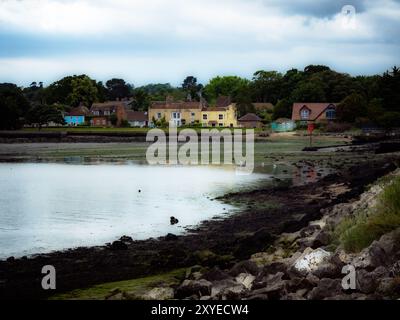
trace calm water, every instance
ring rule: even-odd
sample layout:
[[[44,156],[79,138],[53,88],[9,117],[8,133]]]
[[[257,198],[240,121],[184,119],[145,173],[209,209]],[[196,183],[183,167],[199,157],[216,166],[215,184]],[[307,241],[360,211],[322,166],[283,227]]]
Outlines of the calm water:
[[[197,224],[202,221],[234,211],[233,207],[209,199],[245,187],[253,187],[270,179],[270,175],[256,174],[248,176],[236,175],[233,168],[199,167],[158,167],[142,165],[103,165],[41,164],[0,164],[0,259],[13,255],[19,256],[81,246],[101,245],[114,240],[125,234],[137,239],[142,239],[164,235],[169,232],[177,234],[184,231],[184,227]],[[179,219],[179,224],[174,226],[169,225],[169,216],[174,216]]]

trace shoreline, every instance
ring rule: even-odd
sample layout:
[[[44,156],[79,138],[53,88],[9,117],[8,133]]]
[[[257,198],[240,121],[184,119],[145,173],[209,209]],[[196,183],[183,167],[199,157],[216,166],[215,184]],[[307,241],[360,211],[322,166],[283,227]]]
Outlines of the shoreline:
[[[350,168],[327,176],[314,183],[302,186],[282,187],[273,187],[242,193],[228,194],[218,199],[228,202],[240,202],[247,206],[238,213],[220,220],[209,220],[182,236],[170,235],[154,239],[135,241],[125,237],[109,246],[99,246],[84,248],[78,248],[38,255],[32,258],[14,259],[7,261],[0,261],[0,298],[44,298],[56,293],[60,293],[101,283],[137,278],[198,264],[226,268],[241,260],[249,258],[252,254],[265,250],[274,240],[279,235],[286,232],[294,232],[306,226],[309,221],[315,220],[322,215],[320,211],[336,204],[356,198],[363,192],[364,187],[395,168],[393,161],[399,160],[399,155],[388,155],[384,158],[366,161]],[[41,275],[40,271],[42,266],[48,264],[55,265],[57,272],[57,291],[50,293],[42,290],[40,285]],[[332,186],[345,183],[350,189],[339,195]]]

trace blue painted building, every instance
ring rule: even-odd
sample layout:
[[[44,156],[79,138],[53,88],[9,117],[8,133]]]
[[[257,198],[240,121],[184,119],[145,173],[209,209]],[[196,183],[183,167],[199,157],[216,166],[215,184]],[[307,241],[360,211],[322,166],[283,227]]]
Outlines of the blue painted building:
[[[68,114],[64,115],[64,119],[66,123],[68,126],[72,126],[83,125],[85,122],[85,118],[89,111],[86,107],[82,106],[72,109]]]
[[[290,119],[282,118],[280,118],[271,123],[271,127],[272,131],[277,132],[284,132],[293,131],[296,127],[295,122]]]

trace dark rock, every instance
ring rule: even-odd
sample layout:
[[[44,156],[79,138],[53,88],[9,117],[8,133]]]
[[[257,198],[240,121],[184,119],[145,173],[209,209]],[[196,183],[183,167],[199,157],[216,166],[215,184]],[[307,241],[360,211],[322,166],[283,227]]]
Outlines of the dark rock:
[[[314,300],[321,300],[325,298],[336,296],[342,293],[341,279],[333,279],[325,278],[320,280],[317,286],[318,287],[313,288],[311,292],[307,295],[307,299]]]
[[[15,258],[12,256],[8,257],[6,260],[7,262],[11,262],[15,261]]]
[[[181,285],[177,288],[175,297],[179,299],[180,299],[192,296],[192,295],[205,296],[211,295],[211,293],[212,283],[204,279],[199,279],[201,280],[184,280]]]
[[[269,299],[274,300],[278,299],[286,293],[286,280],[283,280],[284,273],[280,272],[276,273],[278,274],[268,276],[265,281],[265,287],[253,290],[252,294],[256,295],[261,294],[267,294],[269,298]]]
[[[123,242],[129,243],[133,242],[133,241],[132,237],[124,235],[119,239],[119,240]]]
[[[230,278],[230,275],[225,272],[220,270],[218,267],[214,267],[214,268],[206,272],[201,278],[209,281],[218,281]]]
[[[177,224],[179,221],[179,220],[172,216],[170,218],[170,224],[173,225]]]
[[[247,273],[257,276],[260,270],[256,263],[250,260],[244,260],[246,261],[242,261],[234,265],[229,272],[230,275],[234,277],[240,274],[241,273]]]
[[[319,269],[314,270],[312,273],[319,278],[340,278],[342,277],[341,270],[338,266],[331,263],[324,263],[317,268]]]
[[[110,249],[113,250],[127,250],[128,248],[127,244],[126,244],[123,242],[118,240],[116,241],[115,241],[111,244]]]
[[[178,239],[178,236],[177,236],[173,234],[169,233],[165,236],[165,240],[168,241],[174,241]]]
[[[252,235],[240,239],[236,248],[233,255],[239,259],[246,259],[250,257],[254,253],[264,251],[272,242],[275,238],[275,236],[271,235],[270,231],[266,228],[262,228],[257,231]]]
[[[374,292],[377,288],[379,284],[377,277],[376,279],[376,274],[367,271],[363,269],[359,270],[358,269],[356,275],[356,279],[357,289],[361,292],[366,294],[370,294]]]
[[[269,300],[268,295],[269,294],[253,294],[249,295],[249,296],[244,299],[246,300]]]

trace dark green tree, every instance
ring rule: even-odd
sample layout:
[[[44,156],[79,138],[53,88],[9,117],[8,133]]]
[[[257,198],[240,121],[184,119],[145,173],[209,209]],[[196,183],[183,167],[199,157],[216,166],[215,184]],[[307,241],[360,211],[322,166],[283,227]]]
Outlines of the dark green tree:
[[[199,101],[200,97],[200,93],[203,89],[203,85],[197,83],[197,78],[196,78],[192,76],[187,76],[184,80],[181,86],[183,91],[186,93],[189,100],[194,100]]]
[[[56,105],[45,105],[39,104],[32,107],[27,114],[27,123],[34,125],[34,124],[38,125],[39,130],[41,130],[42,126],[50,122],[53,122],[57,124],[65,124],[65,121],[61,112]]]
[[[114,78],[110,80],[109,79],[106,83],[106,87],[108,92],[108,98],[111,100],[119,100],[125,98],[131,97],[132,95],[132,86],[126,83],[125,80],[121,79]]]
[[[337,110],[337,115],[338,119],[344,122],[354,123],[357,118],[364,118],[367,114],[367,103],[366,99],[361,94],[353,93],[347,97],[338,105]]]
[[[23,118],[30,106],[28,101],[25,97],[21,89],[14,84],[8,83],[2,83],[0,86],[0,129],[17,129],[21,127],[23,123]]]

